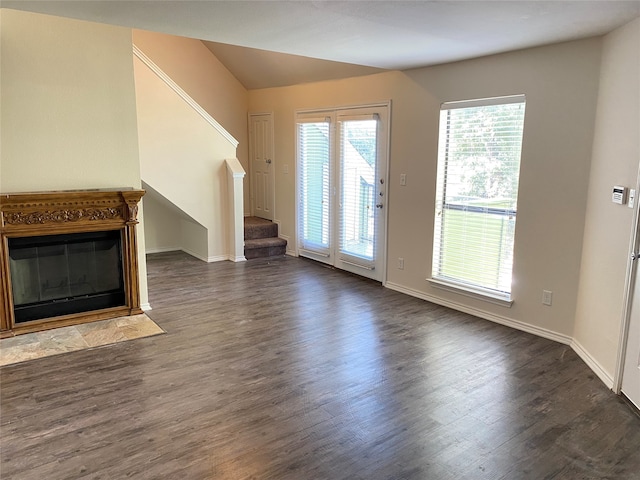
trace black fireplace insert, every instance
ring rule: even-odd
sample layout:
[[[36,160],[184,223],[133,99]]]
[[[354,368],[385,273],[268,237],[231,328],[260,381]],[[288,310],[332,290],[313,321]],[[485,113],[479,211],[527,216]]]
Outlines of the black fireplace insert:
[[[110,231],[92,232],[13,238],[8,238],[10,271],[13,296],[15,323],[21,323],[41,319],[126,305],[123,275],[122,240],[120,229]]]

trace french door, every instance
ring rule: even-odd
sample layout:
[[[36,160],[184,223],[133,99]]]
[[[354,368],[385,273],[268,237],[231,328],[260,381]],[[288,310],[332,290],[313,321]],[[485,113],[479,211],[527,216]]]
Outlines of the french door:
[[[298,248],[299,254],[378,281],[384,281],[386,226],[388,115],[388,105],[299,114],[297,120],[297,136]]]

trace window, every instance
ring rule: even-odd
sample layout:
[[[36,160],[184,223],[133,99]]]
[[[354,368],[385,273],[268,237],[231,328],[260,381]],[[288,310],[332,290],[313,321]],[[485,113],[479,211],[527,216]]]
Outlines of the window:
[[[525,106],[524,95],[480,100],[446,103],[441,106],[439,141],[432,280],[437,284],[442,284],[507,301],[511,301],[511,286],[518,189]]]

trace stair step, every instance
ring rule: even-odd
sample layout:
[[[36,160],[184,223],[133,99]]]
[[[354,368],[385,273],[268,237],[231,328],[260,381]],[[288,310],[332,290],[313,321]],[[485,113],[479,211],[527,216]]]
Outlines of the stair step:
[[[278,237],[278,225],[268,220],[255,217],[246,217],[244,221],[244,236],[245,240],[250,240],[269,237]]]
[[[244,251],[246,259],[285,255],[287,242],[286,240],[276,237],[245,240],[245,246]]]
[[[268,220],[256,217],[246,217],[244,220],[245,258],[249,259],[285,255],[286,249],[287,241],[278,237],[278,225]]]

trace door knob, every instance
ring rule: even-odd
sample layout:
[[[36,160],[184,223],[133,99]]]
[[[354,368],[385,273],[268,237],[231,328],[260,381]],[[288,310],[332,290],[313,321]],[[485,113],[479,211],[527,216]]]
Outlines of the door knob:
[[[267,164],[271,164],[272,162],[272,160],[271,159],[267,159],[265,160]]]

